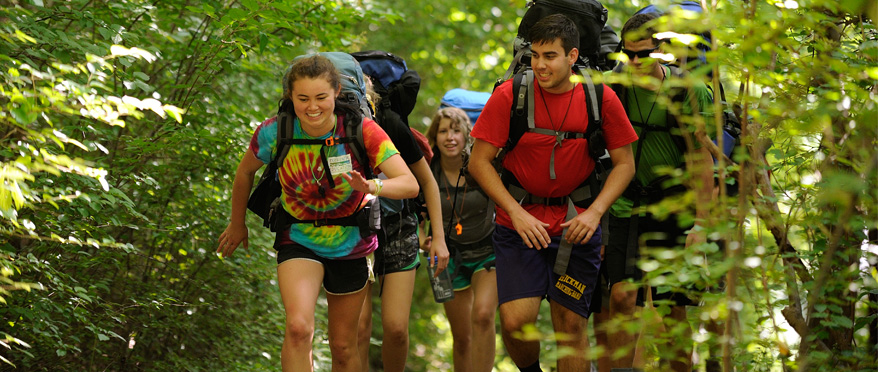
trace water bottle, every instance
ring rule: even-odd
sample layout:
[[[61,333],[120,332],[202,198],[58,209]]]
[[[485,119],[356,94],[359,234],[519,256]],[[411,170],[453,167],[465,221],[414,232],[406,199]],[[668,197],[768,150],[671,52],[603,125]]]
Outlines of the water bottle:
[[[434,276],[436,268],[436,265],[430,265],[430,261],[428,256],[428,274],[436,303],[443,303],[452,300],[454,297],[454,291],[451,277],[449,272],[447,269],[441,272],[438,276]],[[433,263],[437,262],[437,257],[434,257]]]

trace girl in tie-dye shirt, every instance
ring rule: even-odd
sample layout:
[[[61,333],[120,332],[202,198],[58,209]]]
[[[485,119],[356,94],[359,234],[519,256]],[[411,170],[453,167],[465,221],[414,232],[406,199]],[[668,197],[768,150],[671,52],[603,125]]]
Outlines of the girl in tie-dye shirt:
[[[286,315],[285,334],[281,357],[282,369],[287,370],[308,371],[312,370],[311,345],[314,329],[314,314],[321,283],[327,294],[329,329],[329,339],[334,371],[361,371],[357,352],[357,323],[366,293],[363,289],[372,278],[371,261],[377,243],[374,234],[362,237],[357,226],[316,226],[308,223],[299,223],[278,234],[276,242],[279,286]],[[375,122],[365,119],[362,123],[364,142],[370,163],[387,176],[387,180],[365,179],[362,175],[363,165],[358,162],[346,145],[327,146],[325,150],[328,162],[342,165],[334,171],[324,168],[320,152],[322,145],[291,145],[279,171],[284,209],[298,220],[333,219],[351,216],[361,210],[369,198],[380,196],[397,199],[412,198],[418,194],[418,184],[387,136]],[[345,137],[343,119],[352,112],[343,108],[336,99],[340,91],[340,75],[330,60],[320,55],[313,55],[296,61],[284,77],[284,91],[282,107],[292,106],[295,113],[294,138],[314,138]],[[277,152],[276,121],[273,117],[259,126],[237,169],[233,188],[231,221],[220,237],[218,251],[226,258],[242,243],[247,247],[248,230],[244,222],[248,197],[256,173]]]
[[[341,218],[353,215],[375,196],[354,189],[339,174],[333,176],[336,186],[332,189],[325,177],[314,180],[324,172],[320,153],[322,145],[292,145],[279,171],[278,177],[283,189],[283,207],[293,217],[300,220],[319,220]],[[378,247],[375,235],[362,240],[358,226],[337,226],[333,225],[317,227],[309,223],[291,224],[289,231],[281,234],[276,245],[281,246],[291,241],[299,243],[323,257],[333,259],[349,259],[365,257]],[[379,164],[398,153],[389,138],[374,121],[366,118],[363,122],[363,137],[370,163]],[[276,155],[277,125],[276,118],[271,118],[259,125],[251,140],[249,149],[263,163],[268,164]],[[326,158],[331,159],[350,156],[352,168],[363,174],[363,166],[342,143],[325,148]],[[313,137],[304,132],[296,119],[293,138],[316,139],[325,140],[332,135],[336,138],[345,137],[343,117],[337,117],[336,130],[319,137]]]

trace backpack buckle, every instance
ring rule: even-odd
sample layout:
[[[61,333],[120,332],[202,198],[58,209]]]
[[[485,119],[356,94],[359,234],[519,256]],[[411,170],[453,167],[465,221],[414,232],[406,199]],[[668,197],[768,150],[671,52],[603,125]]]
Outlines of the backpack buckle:
[[[328,146],[332,146],[336,145],[336,141],[335,137],[330,137],[325,140],[325,145]]]

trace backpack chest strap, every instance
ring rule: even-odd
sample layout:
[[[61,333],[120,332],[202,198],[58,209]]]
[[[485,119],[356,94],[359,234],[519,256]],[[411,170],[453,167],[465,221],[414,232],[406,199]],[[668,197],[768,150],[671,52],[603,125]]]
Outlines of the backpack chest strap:
[[[287,140],[282,140],[281,143],[285,145],[320,145],[320,157],[322,166],[325,170],[324,174],[331,188],[336,186],[334,178],[329,172],[330,168],[329,162],[326,153],[326,147],[342,144],[351,144],[352,148],[356,141],[356,139],[352,137],[339,137],[331,136],[325,139],[310,139],[294,138]],[[323,192],[321,188],[321,193]]]
[[[551,180],[556,180],[555,163],[555,149],[561,147],[564,139],[588,139],[587,133],[572,132],[535,127],[534,118],[534,106],[536,98],[534,88],[536,84],[534,79],[532,70],[526,70],[517,93],[517,100],[516,111],[521,112],[524,108],[524,101],[527,105],[527,118],[528,132],[536,133],[555,137],[555,142],[550,156],[549,175]],[[583,70],[579,70],[579,75],[583,77],[584,83],[580,84],[586,97],[586,103],[590,121],[589,126],[601,127],[601,121],[600,110],[596,109],[599,104],[595,87],[588,73]]]

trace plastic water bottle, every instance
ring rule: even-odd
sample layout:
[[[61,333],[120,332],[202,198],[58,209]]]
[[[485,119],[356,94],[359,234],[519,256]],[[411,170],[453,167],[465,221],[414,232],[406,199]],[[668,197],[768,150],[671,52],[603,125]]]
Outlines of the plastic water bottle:
[[[438,303],[443,303],[452,300],[454,297],[454,293],[452,281],[449,271],[447,269],[443,271],[437,276],[435,276],[436,265],[430,265],[430,261],[428,256],[428,273],[435,301]],[[434,257],[433,263],[437,262],[438,257]]]

